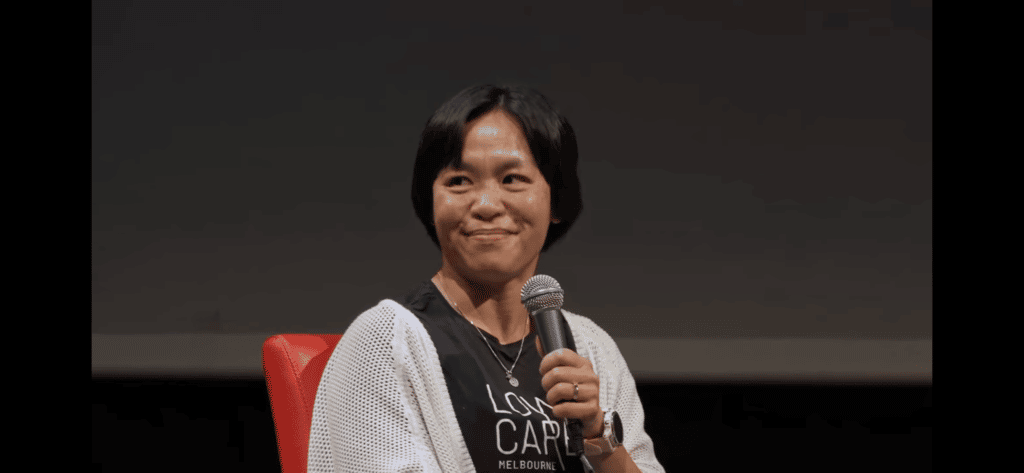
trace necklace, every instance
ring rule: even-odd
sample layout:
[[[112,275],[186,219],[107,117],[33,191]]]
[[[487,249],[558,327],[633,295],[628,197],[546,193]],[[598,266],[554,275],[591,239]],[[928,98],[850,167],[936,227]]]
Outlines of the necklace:
[[[511,368],[506,369],[503,363],[492,348],[480,329],[476,327],[474,322],[470,320],[458,309],[457,305],[446,293],[443,288],[440,287],[442,294],[453,306],[457,312],[470,322],[472,326],[476,329],[487,346],[506,373],[506,378],[513,387],[518,387],[519,383],[517,379],[512,375],[512,371],[521,355],[523,344],[525,341],[525,335],[521,343],[516,359],[513,363]],[[441,280],[438,272],[438,279]],[[441,286],[443,286],[443,281],[441,281]]]

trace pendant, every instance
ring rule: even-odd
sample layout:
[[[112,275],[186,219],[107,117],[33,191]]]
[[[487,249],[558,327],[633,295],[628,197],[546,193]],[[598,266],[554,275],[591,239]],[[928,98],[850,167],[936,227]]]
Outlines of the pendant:
[[[507,378],[512,386],[517,388],[519,384],[518,380],[509,373],[508,372],[507,377]]]

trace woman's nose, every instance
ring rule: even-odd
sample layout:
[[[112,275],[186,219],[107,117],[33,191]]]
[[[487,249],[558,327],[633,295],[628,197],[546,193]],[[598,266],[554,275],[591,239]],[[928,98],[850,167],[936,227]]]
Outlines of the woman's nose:
[[[472,211],[474,215],[478,215],[482,218],[489,219],[504,212],[505,206],[502,200],[502,195],[500,191],[495,189],[486,189],[480,193],[478,197],[474,199]]]

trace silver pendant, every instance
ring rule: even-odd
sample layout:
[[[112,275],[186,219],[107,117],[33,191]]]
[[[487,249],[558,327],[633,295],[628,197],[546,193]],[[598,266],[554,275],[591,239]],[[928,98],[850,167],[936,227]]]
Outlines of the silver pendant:
[[[519,383],[517,379],[510,374],[509,375],[508,373],[507,378],[512,386],[514,387],[518,387]]]

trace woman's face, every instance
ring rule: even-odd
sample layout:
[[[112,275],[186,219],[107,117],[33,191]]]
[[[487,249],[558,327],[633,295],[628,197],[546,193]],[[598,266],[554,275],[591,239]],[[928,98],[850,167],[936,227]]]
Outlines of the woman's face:
[[[525,137],[515,119],[496,109],[467,124],[460,170],[450,167],[442,170],[433,183],[434,222],[445,263],[467,279],[488,283],[502,283],[535,271],[551,219],[550,189],[534,160]]]

